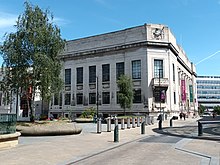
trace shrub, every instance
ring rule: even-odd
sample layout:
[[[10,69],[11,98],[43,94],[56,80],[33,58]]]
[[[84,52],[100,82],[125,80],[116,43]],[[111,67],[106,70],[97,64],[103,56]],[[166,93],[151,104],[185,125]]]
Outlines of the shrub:
[[[88,108],[84,111],[82,113],[80,117],[81,118],[93,118],[95,116],[96,112],[95,108],[93,107],[89,107],[91,108]]]

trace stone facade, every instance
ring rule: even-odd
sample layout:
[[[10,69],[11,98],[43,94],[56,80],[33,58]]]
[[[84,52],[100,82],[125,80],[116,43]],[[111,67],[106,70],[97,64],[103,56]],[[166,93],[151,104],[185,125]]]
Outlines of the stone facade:
[[[126,111],[129,113],[142,113],[156,115],[159,113],[170,116],[177,114],[181,111],[189,113],[197,112],[196,93],[196,83],[195,79],[196,73],[195,66],[188,59],[182,48],[176,42],[175,38],[167,26],[159,24],[143,24],[145,25],[130,28],[114,32],[73,40],[67,41],[65,51],[60,56],[63,63],[63,69],[61,75],[66,83],[63,91],[52,99],[49,111],[55,115],[74,113],[79,114],[89,107],[96,107],[96,102],[92,101],[92,96],[96,98],[98,81],[98,90],[100,103],[98,111],[106,115],[123,113],[123,111],[117,103],[117,75],[118,69],[116,64],[121,63],[124,69],[124,73],[132,78],[136,99],[131,109]],[[94,66],[97,80],[90,82],[91,67]],[[106,72],[109,76],[106,81],[103,81],[103,77]],[[83,78],[78,74],[81,73]],[[107,70],[103,71],[107,66]]]

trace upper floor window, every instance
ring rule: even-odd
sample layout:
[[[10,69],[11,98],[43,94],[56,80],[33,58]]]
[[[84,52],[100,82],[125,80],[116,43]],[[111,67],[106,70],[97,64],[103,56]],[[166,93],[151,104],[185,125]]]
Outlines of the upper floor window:
[[[119,62],[121,63],[116,63],[116,79],[118,80],[120,76],[124,74],[124,62]]]
[[[105,82],[110,81],[110,64],[106,64],[102,65],[102,82]]]
[[[89,83],[95,83],[96,81],[96,66],[89,66]]]
[[[154,60],[154,77],[157,78],[163,78],[163,60]]]
[[[83,67],[79,67],[78,69],[77,67],[77,84],[82,84],[83,82]]]
[[[172,67],[173,65],[173,80],[175,83],[175,65],[173,63]]]
[[[71,69],[65,69],[65,85],[70,85],[71,83]]]
[[[132,79],[141,79],[141,60],[134,60],[136,61],[132,61]]]

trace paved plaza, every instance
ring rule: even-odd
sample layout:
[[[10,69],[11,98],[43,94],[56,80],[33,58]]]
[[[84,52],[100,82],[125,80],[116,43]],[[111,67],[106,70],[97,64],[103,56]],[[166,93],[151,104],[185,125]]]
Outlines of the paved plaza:
[[[169,165],[180,164],[207,165],[205,164],[219,165],[220,159],[220,134],[219,127],[214,125],[212,126],[211,131],[206,131],[206,125],[204,128],[204,133],[202,137],[198,137],[198,133],[197,122],[198,118],[194,119],[190,118],[185,120],[174,120],[171,128],[169,120],[163,122],[163,129],[158,131],[158,125],[156,120],[154,125],[146,125],[145,134],[141,134],[141,128],[137,127],[123,130],[119,130],[119,142],[114,142],[114,125],[112,125],[112,132],[107,132],[106,124],[102,124],[102,134],[96,134],[96,123],[76,124],[84,128],[80,135],[57,136],[35,137],[20,137],[18,146],[13,148],[1,149],[0,152],[0,164],[5,165],[52,165],[56,164],[60,165],[69,164],[134,164],[165,164]],[[142,152],[137,150],[131,151],[134,156],[125,157],[128,152],[122,152],[113,161],[107,154],[111,155],[118,152],[117,149],[129,147],[134,148],[139,145]],[[139,163],[138,160],[142,160]]]

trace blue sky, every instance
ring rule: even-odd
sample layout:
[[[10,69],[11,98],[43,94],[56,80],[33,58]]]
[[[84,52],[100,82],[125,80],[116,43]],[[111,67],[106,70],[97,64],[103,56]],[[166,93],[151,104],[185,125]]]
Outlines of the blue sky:
[[[127,28],[134,26],[142,25],[145,23],[153,23],[164,24],[168,26],[176,37],[178,43],[182,46],[188,57],[196,66],[198,75],[213,75],[220,76],[220,0],[30,0],[31,4],[40,6],[43,10],[48,9],[53,13],[56,23],[60,28],[63,39],[70,40],[95,35]],[[0,42],[2,42],[4,33],[9,33],[13,31],[13,26],[19,14],[22,14],[24,10],[24,0],[0,0]]]

